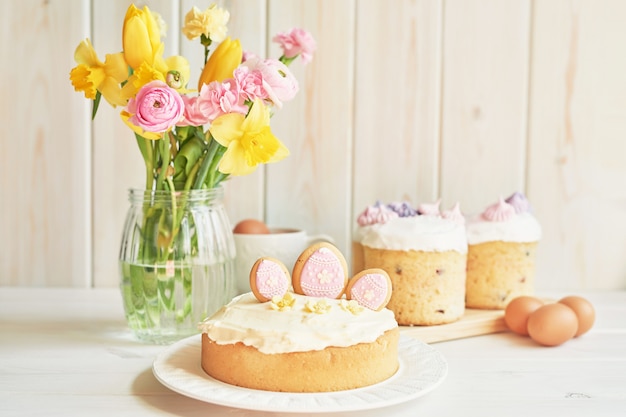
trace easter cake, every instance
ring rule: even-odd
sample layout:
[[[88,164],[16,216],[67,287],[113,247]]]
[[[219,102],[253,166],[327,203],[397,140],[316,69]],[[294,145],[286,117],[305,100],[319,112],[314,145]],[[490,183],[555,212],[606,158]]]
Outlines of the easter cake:
[[[455,322],[463,317],[465,309],[465,291],[467,244],[464,220],[457,203],[452,209],[440,212],[438,203],[423,204],[414,209],[407,203],[377,204],[368,208],[358,216],[358,225],[354,247],[358,250],[357,259],[362,257],[362,268],[379,268],[385,270],[390,277],[394,289],[388,307],[395,315],[397,322],[401,325],[435,325]]]
[[[298,258],[291,275],[280,261],[272,258],[260,258],[254,265],[250,273],[251,292],[237,296],[219,311],[199,325],[202,332],[201,364],[204,371],[213,378],[233,385],[260,390],[290,392],[326,392],[353,389],[381,382],[392,376],[398,369],[398,351],[399,329],[393,313],[385,307],[391,295],[391,280],[384,270],[377,269],[363,270],[348,280],[345,259],[335,247],[327,243],[319,243],[308,248]]]
[[[542,233],[539,222],[531,212],[530,204],[522,193],[515,193],[506,199],[502,199],[486,208],[481,214],[469,218],[467,224],[468,248],[467,271],[466,304],[468,308],[491,309],[504,309],[510,301],[517,297],[534,294],[535,259],[537,247]]]

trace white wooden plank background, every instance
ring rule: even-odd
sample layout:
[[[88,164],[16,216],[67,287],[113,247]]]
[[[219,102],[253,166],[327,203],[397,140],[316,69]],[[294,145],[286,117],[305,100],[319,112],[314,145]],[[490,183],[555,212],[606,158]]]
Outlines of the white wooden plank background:
[[[440,190],[443,206],[448,207],[459,201],[463,212],[480,212],[486,205],[497,201],[498,196],[508,197],[514,190],[524,191],[527,108],[530,13],[530,0],[501,1],[495,0],[447,0],[444,7],[442,111]]]
[[[622,51],[626,37],[626,3],[618,1],[560,1],[536,2],[535,9],[531,91],[528,180],[536,211],[542,214],[546,237],[539,253],[539,266],[545,279],[553,285],[593,288],[624,288],[626,281],[626,62]]]
[[[67,90],[68,74],[77,38],[81,39],[89,29],[88,7],[79,1],[68,7],[70,3],[27,0],[20,2],[1,2],[0,7],[0,124],[3,128],[0,143],[0,242],[0,283],[7,285],[19,285],[86,286],[91,284],[91,208],[90,195],[91,163],[90,126],[88,122],[88,105]]]
[[[439,143],[440,120],[442,0],[416,2],[410,1],[394,2],[395,7],[390,7],[384,2],[369,0],[357,2],[357,44],[356,48],[353,171],[353,214],[357,214],[377,200],[390,201],[408,200],[414,204],[433,201],[438,197]]]
[[[246,217],[264,218],[271,225],[293,226],[331,234],[348,257],[355,216],[366,206],[376,201],[408,200],[416,204],[441,198],[444,208],[458,201],[465,212],[479,211],[499,196],[525,190],[545,231],[538,262],[538,288],[626,288],[626,52],[626,2],[615,0],[556,0],[547,2],[528,0],[396,0],[392,3],[374,0],[219,0],[231,13],[230,35],[241,39],[244,48],[265,55],[278,56],[272,35],[298,25],[311,31],[319,44],[314,61],[304,68],[298,61],[291,67],[300,81],[301,93],[273,117],[273,130],[291,149],[290,158],[246,177],[227,182],[226,201],[232,224]],[[117,285],[117,253],[127,202],[127,188],[143,184],[143,164],[132,135],[119,119],[119,110],[102,105],[95,123],[89,120],[90,105],[72,89],[68,77],[77,43],[90,36],[100,56],[120,50],[122,18],[130,1],[25,0],[0,2],[0,121],[4,127],[0,143],[0,285],[101,287]],[[181,21],[191,6],[208,7],[210,0],[153,0],[139,3],[159,12],[167,23],[166,54],[182,53],[191,60],[193,80],[199,73],[201,51],[178,32]]]

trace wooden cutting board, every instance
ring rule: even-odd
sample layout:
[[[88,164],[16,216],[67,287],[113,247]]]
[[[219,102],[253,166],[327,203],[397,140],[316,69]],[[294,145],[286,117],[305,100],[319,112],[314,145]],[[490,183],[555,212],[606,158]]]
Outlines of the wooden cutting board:
[[[400,326],[400,330],[401,334],[412,337],[426,343],[433,343],[463,338],[496,333],[506,331],[507,328],[504,322],[504,310],[490,310],[466,309],[463,317],[456,322],[447,324],[428,326]]]

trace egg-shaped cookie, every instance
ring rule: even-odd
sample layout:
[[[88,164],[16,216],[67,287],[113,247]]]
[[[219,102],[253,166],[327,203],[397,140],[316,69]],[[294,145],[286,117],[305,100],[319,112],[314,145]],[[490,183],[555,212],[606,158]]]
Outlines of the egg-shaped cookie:
[[[364,270],[357,274],[349,281],[345,292],[347,300],[354,300],[364,307],[377,311],[382,310],[388,303],[391,297],[392,291],[392,283],[390,278],[386,271],[376,268]]]
[[[314,297],[339,298],[343,295],[347,282],[347,263],[342,253],[333,245],[327,242],[319,242],[307,248],[298,258],[295,263],[292,274],[292,282],[295,293]]]
[[[279,260],[269,257],[264,257],[257,260],[253,266],[250,273],[250,285],[252,292],[260,302],[265,302],[269,301],[276,296],[282,297],[290,290],[291,282],[289,272],[285,265]]]

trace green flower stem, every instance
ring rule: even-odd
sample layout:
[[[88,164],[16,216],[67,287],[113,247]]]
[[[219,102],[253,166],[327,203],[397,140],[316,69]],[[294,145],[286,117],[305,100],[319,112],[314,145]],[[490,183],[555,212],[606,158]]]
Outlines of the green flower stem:
[[[170,239],[166,256],[166,260],[169,255],[170,249],[173,245],[179,229],[180,227],[180,223],[181,219],[178,218],[177,211],[176,191],[173,189],[171,189],[170,193],[172,216],[172,223],[173,221]]]
[[[293,57],[289,58],[288,58],[283,55],[278,60],[287,66],[289,66],[299,55],[299,54]]]
[[[177,256],[173,249],[181,229],[181,223],[186,211],[187,197],[179,194],[173,179],[168,173],[172,157],[177,151],[175,144],[181,139],[173,132],[167,132],[158,140],[148,140],[136,134],[137,141],[146,165],[146,190],[165,191],[170,194],[170,201],[166,203],[147,199],[144,204],[144,217],[142,223],[143,244],[139,249],[144,263],[162,266],[172,259]],[[229,175],[218,172],[219,163],[227,148],[219,144],[208,132],[204,133],[202,129],[196,128],[185,131],[188,141],[194,136],[203,143],[200,157],[194,163],[184,181],[184,191],[213,187]],[[170,214],[165,213],[170,210]]]
[[[207,183],[208,187],[211,188],[215,186],[219,180],[219,176],[224,174],[218,171],[218,165],[221,159],[227,148],[218,144],[217,144],[218,148],[213,157],[209,169],[209,177]],[[217,143],[216,141],[212,142]]]
[[[190,190],[198,171],[200,167],[200,163],[196,163],[190,171],[184,185],[184,189],[185,191],[189,191]]]
[[[163,189],[163,182],[166,178],[169,165],[170,161],[170,143],[166,133],[164,133],[163,137],[159,140],[157,145],[161,158],[161,163],[160,170],[157,177],[156,187],[157,191]]]
[[[173,192],[176,191],[175,186],[173,182],[172,177],[169,177],[169,175],[166,179],[166,183],[168,187],[169,190]]]
[[[153,184],[154,148],[153,150],[154,141],[147,139],[135,133],[135,137],[142,156],[144,160],[146,170],[145,187],[146,190],[152,190]],[[150,202],[144,202],[143,210],[145,214],[142,222],[142,226],[139,232],[144,236],[139,251],[142,260],[151,259],[150,246],[144,243],[150,241],[151,228],[150,227],[153,210]]]
[[[170,144],[171,160],[173,161],[176,156],[178,151],[177,146],[177,140],[176,135],[172,132],[174,131],[169,131],[171,132],[168,132]]]
[[[144,160],[146,171],[146,189],[152,189],[154,152],[153,149],[153,141],[145,138],[135,133],[135,137],[142,156]]]
[[[151,181],[148,190],[156,189],[155,188],[157,173],[159,158],[160,154],[158,146],[158,142],[154,140],[150,140],[149,146],[150,146],[151,163],[150,167],[151,171]]]
[[[184,215],[184,210],[180,210],[180,214],[178,214],[178,209],[176,199],[176,191],[172,179],[168,176],[167,181],[170,188],[172,206],[172,218],[174,223],[172,229],[172,234],[170,244],[170,246],[173,245],[176,238],[180,229],[183,213]],[[181,207],[185,206],[184,200],[181,200]]]
[[[221,172],[218,171],[215,177],[215,184],[218,184],[225,180],[229,177],[229,174],[225,174]]]
[[[203,160],[197,175],[194,182],[193,189],[200,189],[204,183],[208,173],[211,166],[214,162],[216,153],[217,153],[220,146],[218,142],[211,138],[209,148]]]
[[[212,43],[210,36],[208,36],[203,33],[204,34],[201,34],[200,42],[204,47],[204,62],[206,65],[207,59],[208,61],[210,47]]]
[[[147,142],[147,151],[148,156],[146,159],[146,190],[152,189],[154,177],[153,174],[153,169],[154,153],[152,141],[146,139],[143,140]]]

